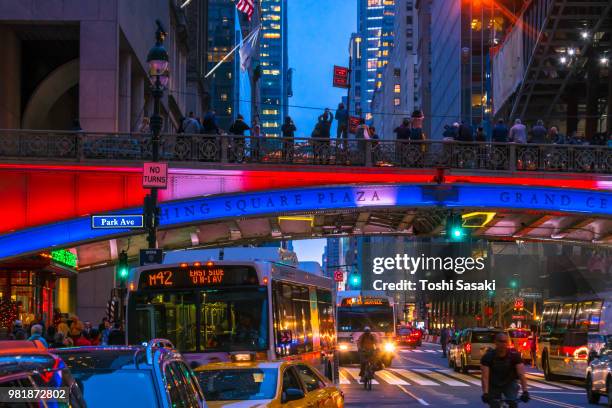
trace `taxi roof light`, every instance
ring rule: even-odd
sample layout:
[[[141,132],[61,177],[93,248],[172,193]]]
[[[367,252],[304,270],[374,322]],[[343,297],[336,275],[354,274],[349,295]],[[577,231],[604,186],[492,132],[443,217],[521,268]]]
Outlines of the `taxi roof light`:
[[[199,267],[201,266],[201,262],[197,261],[193,263],[194,268],[195,267]]]
[[[188,266],[188,264],[184,262],[182,263],[181,263],[178,265],[182,268],[187,268]]]
[[[211,260],[210,260],[206,262],[206,266],[209,267],[210,267],[214,266],[214,262]]]
[[[255,359],[256,355],[254,353],[242,352],[240,353],[235,353],[231,354],[231,361],[234,362],[250,362],[255,361]]]

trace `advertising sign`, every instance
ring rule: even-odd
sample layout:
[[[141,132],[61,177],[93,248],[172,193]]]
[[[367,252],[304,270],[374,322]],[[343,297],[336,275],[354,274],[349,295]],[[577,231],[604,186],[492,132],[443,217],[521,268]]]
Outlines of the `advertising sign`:
[[[349,68],[345,67],[337,66],[335,65],[333,69],[333,86],[341,88],[349,88]]]

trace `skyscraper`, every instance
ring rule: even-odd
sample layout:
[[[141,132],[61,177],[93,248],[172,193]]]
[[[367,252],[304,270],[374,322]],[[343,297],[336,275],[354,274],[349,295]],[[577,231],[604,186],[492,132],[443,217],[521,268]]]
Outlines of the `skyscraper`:
[[[374,90],[382,85],[383,70],[389,61],[391,51],[393,46],[394,28],[394,10],[395,0],[359,0],[357,17],[358,21],[358,34],[351,37],[351,44],[353,44],[356,38],[360,39],[359,45],[361,55],[359,69],[362,73],[359,79],[354,84],[356,90],[359,86],[359,92],[355,92],[355,101],[359,100],[355,105],[357,113],[361,112],[367,120],[371,119],[371,105]]]
[[[261,0],[261,14],[262,28],[260,36],[259,55],[259,63],[261,67],[261,75],[259,82],[260,105],[258,109],[262,130],[268,137],[280,137],[282,122],[288,111],[288,73],[287,12],[287,0]]]
[[[210,108],[216,112],[217,122],[220,127],[227,130],[231,125],[239,105],[239,59],[234,52],[223,64],[222,63],[208,79],[208,91],[210,95]],[[208,0],[208,52],[207,71],[213,69],[234,47],[238,43],[239,34],[235,16],[235,4],[230,0]]]

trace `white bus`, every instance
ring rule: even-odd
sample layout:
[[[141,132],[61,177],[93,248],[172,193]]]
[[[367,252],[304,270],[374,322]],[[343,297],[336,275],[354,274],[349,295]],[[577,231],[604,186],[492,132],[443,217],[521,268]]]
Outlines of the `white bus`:
[[[126,330],[129,344],[139,344],[153,338],[168,338],[186,359],[198,365],[216,361],[229,361],[233,352],[254,352],[258,360],[270,360],[281,358],[305,360],[320,368],[329,378],[335,377],[334,354],[336,339],[334,316],[333,280],[301,271],[293,266],[267,261],[206,260],[207,251],[203,250],[201,261],[196,261],[199,251],[185,251],[184,262],[139,267],[131,271],[128,287]],[[176,257],[166,257],[176,261]]]
[[[537,353],[537,364],[544,372],[546,378],[550,380],[560,376],[568,376],[582,379],[586,379],[586,369],[593,353],[597,353],[605,346],[607,336],[612,334],[612,292],[594,295],[552,299],[545,300],[538,332]]]
[[[374,291],[346,291],[337,293],[337,323],[339,362],[348,364],[359,362],[357,341],[362,334],[366,326],[370,327],[372,333],[378,338],[381,348],[380,350],[383,362],[387,367],[391,365],[396,349],[395,333],[396,325],[396,318],[395,303],[392,296],[387,296],[384,292]]]

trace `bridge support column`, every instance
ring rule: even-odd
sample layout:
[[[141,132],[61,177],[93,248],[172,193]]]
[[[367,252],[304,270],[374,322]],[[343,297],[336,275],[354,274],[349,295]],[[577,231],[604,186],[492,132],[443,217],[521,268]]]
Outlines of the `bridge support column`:
[[[607,125],[607,133],[608,135],[612,134],[612,75],[609,71],[608,76],[608,85],[607,108],[607,115],[606,119]]]
[[[587,140],[591,140],[597,132],[598,126],[598,101],[600,81],[599,80],[599,65],[596,61],[596,57],[591,59],[594,60],[589,63],[588,74],[588,78],[586,100],[586,115],[587,113],[585,132],[585,136]]]
[[[372,144],[371,140],[366,140],[365,147],[365,166],[367,167],[371,167],[372,165]]]
[[[578,128],[578,96],[576,93],[579,91],[573,87],[568,87],[567,98],[566,126],[566,136],[570,137]]]

